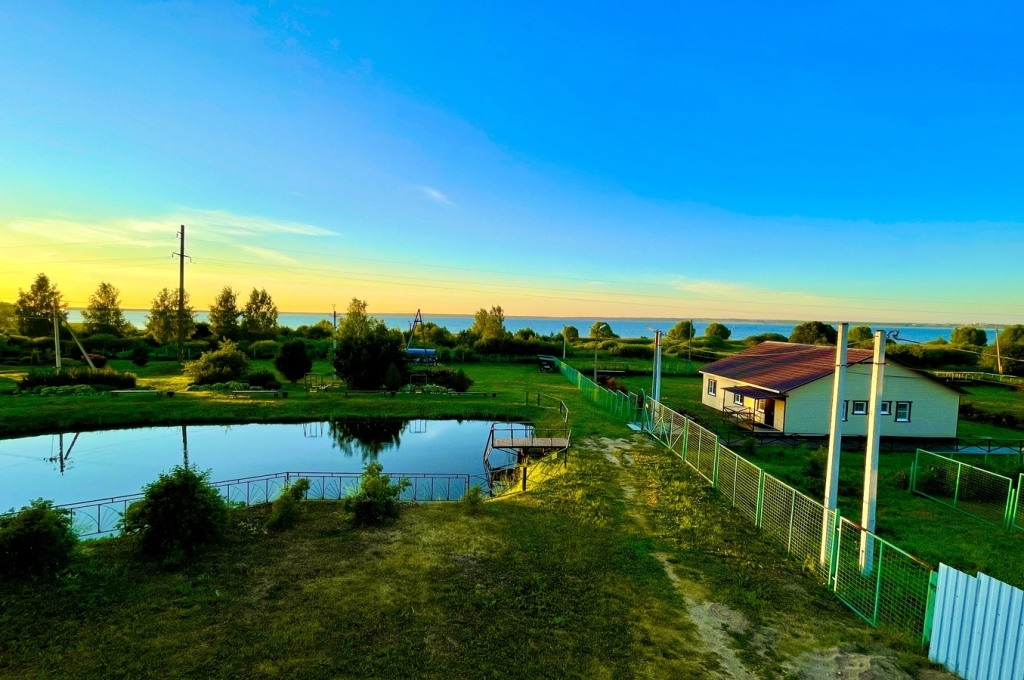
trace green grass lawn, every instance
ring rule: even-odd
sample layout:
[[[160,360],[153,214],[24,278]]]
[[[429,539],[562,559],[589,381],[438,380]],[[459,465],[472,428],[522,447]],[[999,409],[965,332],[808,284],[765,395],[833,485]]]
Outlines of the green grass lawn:
[[[579,447],[569,471],[525,494],[486,503],[482,515],[470,517],[460,504],[409,505],[395,526],[357,531],[344,525],[335,502],[306,502],[305,517],[289,532],[263,532],[264,506],[233,512],[225,542],[178,571],[163,569],[133,554],[131,538],[86,542],[70,573],[52,583],[0,584],[0,675],[20,677],[107,678],[165,675],[209,678],[348,677],[667,678],[716,677],[738,665],[756,677],[782,677],[808,665],[826,667],[836,655],[883,656],[911,671],[927,664],[920,652],[867,627],[704,488],[683,465],[643,438],[611,448],[592,441]],[[616,436],[621,428],[604,425],[604,434]]]

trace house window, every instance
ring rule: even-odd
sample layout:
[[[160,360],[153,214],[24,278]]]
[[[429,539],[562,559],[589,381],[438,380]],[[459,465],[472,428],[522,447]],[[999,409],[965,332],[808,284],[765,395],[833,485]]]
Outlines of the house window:
[[[853,401],[852,411],[853,415],[866,415],[868,411],[868,401]]]
[[[717,379],[708,379],[707,393],[712,396],[715,396],[717,393]]]
[[[733,393],[733,403],[736,405],[743,406],[744,402],[743,395]]]
[[[880,407],[880,415],[887,416],[892,414],[892,401],[882,401]]]
[[[896,402],[895,421],[898,422],[911,422],[911,402]]]
[[[843,402],[842,415],[842,421],[845,422],[848,420],[848,401],[844,400]]]

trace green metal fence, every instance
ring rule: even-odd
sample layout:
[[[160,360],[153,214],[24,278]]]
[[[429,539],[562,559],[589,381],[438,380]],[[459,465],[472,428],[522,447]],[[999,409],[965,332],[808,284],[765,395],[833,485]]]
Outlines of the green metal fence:
[[[644,403],[642,423],[645,431],[672,451],[722,494],[736,510],[772,539],[793,559],[799,562],[845,604],[871,625],[886,627],[927,643],[934,569],[891,543],[860,527],[761,469],[723,445],[715,433],[654,400],[649,399]],[[1019,518],[1024,527],[1024,508]]]
[[[918,449],[910,476],[910,487],[912,492],[931,499],[989,523],[1008,528],[1016,523],[1017,501],[1012,479],[929,451]]]
[[[571,383],[575,385],[586,397],[595,403],[598,407],[619,419],[627,422],[631,422],[636,418],[635,407],[631,406],[630,396],[624,393],[610,390],[598,385],[574,368],[557,359],[555,361],[561,374]]]

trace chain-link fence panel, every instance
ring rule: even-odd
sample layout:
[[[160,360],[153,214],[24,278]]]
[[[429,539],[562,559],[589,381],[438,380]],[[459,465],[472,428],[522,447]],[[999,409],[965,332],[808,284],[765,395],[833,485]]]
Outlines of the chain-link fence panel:
[[[954,508],[975,517],[999,526],[1006,526],[1010,520],[1009,513],[1013,500],[1013,486],[1010,478],[947,457],[919,449],[915,457],[914,467],[911,472],[911,488],[913,492]]]
[[[933,569],[885,540],[841,518],[835,549],[833,573],[833,590],[838,597],[859,615],[874,626],[886,627],[916,640],[921,640],[927,616],[930,579]]]

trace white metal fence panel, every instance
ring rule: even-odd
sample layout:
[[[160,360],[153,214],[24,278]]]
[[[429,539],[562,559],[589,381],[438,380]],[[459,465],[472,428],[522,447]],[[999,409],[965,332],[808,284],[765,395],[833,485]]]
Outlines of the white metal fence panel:
[[[929,659],[944,666],[966,680],[1024,680],[1024,591],[982,574],[973,577],[941,563],[939,569]]]

